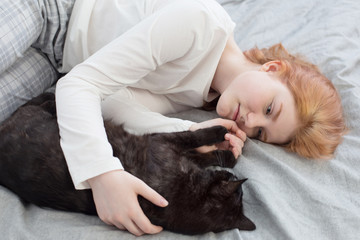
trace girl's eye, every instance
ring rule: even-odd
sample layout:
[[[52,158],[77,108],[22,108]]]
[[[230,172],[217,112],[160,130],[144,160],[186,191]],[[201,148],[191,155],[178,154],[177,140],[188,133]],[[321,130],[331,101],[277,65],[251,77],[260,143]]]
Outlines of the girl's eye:
[[[272,108],[271,104],[267,107],[266,111],[266,115],[269,115],[271,112]]]
[[[257,139],[261,139],[260,138],[262,134],[262,130],[263,131],[261,127],[258,129]]]

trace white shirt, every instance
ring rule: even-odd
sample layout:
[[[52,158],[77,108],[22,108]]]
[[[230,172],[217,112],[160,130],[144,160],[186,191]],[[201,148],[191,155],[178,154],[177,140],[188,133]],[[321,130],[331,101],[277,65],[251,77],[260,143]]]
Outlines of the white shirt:
[[[113,156],[112,148],[108,142],[103,124],[103,118],[113,120],[118,123],[123,123],[126,130],[135,133],[163,132],[188,130],[193,122],[163,116],[164,115],[203,105],[203,101],[211,101],[217,94],[209,94],[210,87],[218,62],[235,25],[222,7],[213,0],[77,0],[73,9],[65,44],[63,65],[65,72],[71,69],[69,73],[59,80],[56,90],[57,110],[61,139],[61,145],[76,189],[88,188],[87,179],[112,170],[123,169],[119,159]]]

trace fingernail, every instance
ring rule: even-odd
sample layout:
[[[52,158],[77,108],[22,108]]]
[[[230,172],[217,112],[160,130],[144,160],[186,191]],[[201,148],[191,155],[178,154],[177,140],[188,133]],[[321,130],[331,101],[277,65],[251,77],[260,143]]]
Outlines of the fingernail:
[[[156,234],[161,232],[163,229],[162,227],[158,226],[156,226],[156,230],[154,230],[152,234]]]
[[[165,207],[166,206],[168,205],[168,201],[166,199],[162,198],[160,200],[160,205]]]

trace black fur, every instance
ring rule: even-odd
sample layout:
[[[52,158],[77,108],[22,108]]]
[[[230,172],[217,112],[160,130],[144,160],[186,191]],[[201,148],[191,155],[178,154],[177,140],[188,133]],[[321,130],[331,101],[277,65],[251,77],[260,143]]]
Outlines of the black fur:
[[[205,168],[212,165],[231,168],[236,164],[236,160],[230,151],[215,151],[208,153],[200,153],[193,149],[200,146],[213,144],[224,140],[224,136],[227,131],[224,127],[218,126],[193,132],[160,133],[138,136],[127,133],[121,126],[117,126],[109,122],[104,122],[109,141],[113,147],[114,153],[121,161],[126,170],[141,179],[169,201],[169,205],[165,208],[160,208],[139,196],[139,202],[144,212],[154,224],[163,226],[166,230],[187,234],[198,234],[211,231],[217,232],[235,228],[243,230],[255,230],[255,226],[243,213],[241,184],[246,180],[239,180],[232,174],[227,171],[216,171]],[[61,210],[79,212],[87,214],[96,215],[96,209],[94,204],[91,190],[75,190],[60,146],[54,95],[50,93],[45,93],[23,105],[7,120],[0,127],[0,183],[14,192],[26,201],[44,207],[48,207]]]

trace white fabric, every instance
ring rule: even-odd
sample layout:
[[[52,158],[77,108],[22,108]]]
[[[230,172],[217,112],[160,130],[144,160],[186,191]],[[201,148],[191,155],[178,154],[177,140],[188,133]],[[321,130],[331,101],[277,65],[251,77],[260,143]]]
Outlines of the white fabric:
[[[217,95],[209,93],[211,82],[221,55],[227,40],[232,33],[235,25],[222,7],[215,1],[203,0],[151,1],[147,0],[123,1],[116,0],[108,1],[91,1],[85,0],[76,2],[71,18],[65,48],[64,66],[75,67],[58,82],[56,91],[58,118],[61,137],[61,143],[75,187],[81,189],[89,187],[86,180],[90,178],[109,171],[122,168],[120,161],[112,156],[112,149],[107,140],[103,125],[102,111],[105,118],[112,119],[118,123],[124,123],[125,129],[139,133],[162,131],[175,131],[188,130],[193,122],[172,118],[167,118],[162,115],[177,112],[190,108],[202,106],[203,102],[212,100]]]
[[[260,48],[270,46],[281,41],[290,52],[302,54],[318,66],[335,85],[341,95],[346,120],[349,132],[337,150],[334,158],[328,161],[308,160],[285,151],[280,147],[267,144],[249,138],[246,142],[243,153],[233,171],[240,178],[249,178],[243,185],[243,202],[245,214],[258,226],[255,231],[240,231],[236,229],[222,232],[191,236],[164,231],[159,234],[142,236],[138,239],[155,240],[263,240],[271,239],[282,240],[359,240],[360,230],[360,116],[360,5],[358,0],[306,0],[300,1],[278,0],[269,1],[265,0],[218,0],[236,23],[235,38],[241,49],[245,50],[256,45]],[[89,240],[128,240],[137,238],[127,231],[121,231],[102,222],[98,217],[41,208],[21,201],[14,193],[0,186],[0,225],[1,239],[54,240],[84,239]],[[197,121],[201,121],[215,117],[210,112],[191,109],[171,116]]]

